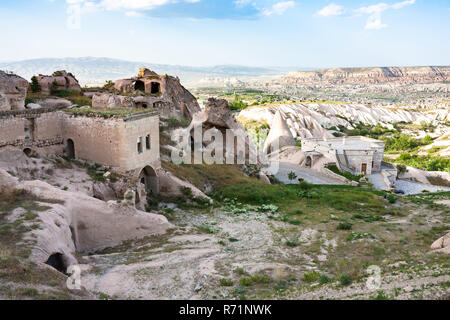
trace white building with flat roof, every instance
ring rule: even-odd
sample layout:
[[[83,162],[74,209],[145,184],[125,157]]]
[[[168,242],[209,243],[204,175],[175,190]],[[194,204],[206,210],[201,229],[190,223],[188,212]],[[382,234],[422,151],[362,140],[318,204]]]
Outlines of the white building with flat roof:
[[[302,139],[302,151],[305,152],[306,158],[305,163],[306,167],[312,167],[318,158],[325,157],[329,159],[331,163],[335,163],[338,168],[342,171],[347,171],[357,175],[370,175],[373,173],[380,172],[384,155],[385,143],[386,142],[361,136],[354,136],[350,137],[345,137],[318,139]]]

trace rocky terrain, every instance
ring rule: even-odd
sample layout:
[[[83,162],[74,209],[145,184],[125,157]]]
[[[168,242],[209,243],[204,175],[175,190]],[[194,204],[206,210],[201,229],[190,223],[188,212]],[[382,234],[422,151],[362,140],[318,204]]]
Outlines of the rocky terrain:
[[[379,124],[388,128],[393,128],[393,124],[403,122],[421,123],[422,122],[438,124],[449,120],[449,111],[444,109],[422,111],[411,109],[376,107],[369,107],[364,105],[336,103],[290,103],[286,104],[249,107],[239,113],[238,118],[244,124],[253,121],[262,124],[271,124],[276,112],[279,110],[285,119],[289,127],[294,138],[329,137],[333,136],[329,130],[341,126],[351,129],[355,123],[363,123],[375,126]],[[445,132],[445,127],[442,127],[441,135]]]
[[[315,71],[294,71],[283,77],[278,81],[285,84],[303,84],[307,83],[312,84],[367,84],[390,83],[408,84],[445,82],[450,80],[450,67],[446,66],[428,66],[424,67],[387,67],[365,68],[346,68],[326,69]]]

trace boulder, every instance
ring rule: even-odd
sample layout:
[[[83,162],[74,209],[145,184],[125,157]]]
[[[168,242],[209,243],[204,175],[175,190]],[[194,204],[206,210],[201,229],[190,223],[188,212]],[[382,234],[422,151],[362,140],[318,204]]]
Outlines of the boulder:
[[[116,200],[116,195],[113,189],[104,183],[97,182],[93,184],[93,190],[94,198],[105,201]]]
[[[450,233],[449,233],[437,240],[431,245],[431,249],[436,250],[436,252],[438,252],[450,254]]]
[[[34,103],[30,103],[26,105],[26,109],[37,109],[41,108],[41,105]]]
[[[162,170],[158,174],[160,181],[160,189],[161,193],[168,197],[172,196],[174,197],[182,195],[181,189],[184,187],[190,188],[194,197],[212,200],[207,196],[200,190],[190,183],[186,181],[182,180],[175,176],[170,172]]]
[[[42,94],[51,94],[53,84],[56,84],[55,90],[62,90],[82,92],[82,89],[78,81],[73,74],[69,73],[64,70],[54,72],[51,76],[45,75],[40,75],[36,77],[39,84],[41,88]]]
[[[28,82],[24,79],[16,75],[12,74],[8,74],[0,70],[0,111],[19,110],[25,109],[25,100],[28,88]]]

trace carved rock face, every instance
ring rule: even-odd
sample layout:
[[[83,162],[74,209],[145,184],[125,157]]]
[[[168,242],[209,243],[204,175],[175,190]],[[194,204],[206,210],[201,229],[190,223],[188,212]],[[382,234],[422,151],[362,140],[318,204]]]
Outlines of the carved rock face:
[[[25,106],[24,106],[26,95],[28,88],[28,82],[24,79],[16,75],[8,74],[0,70],[0,111],[17,110],[23,110]]]

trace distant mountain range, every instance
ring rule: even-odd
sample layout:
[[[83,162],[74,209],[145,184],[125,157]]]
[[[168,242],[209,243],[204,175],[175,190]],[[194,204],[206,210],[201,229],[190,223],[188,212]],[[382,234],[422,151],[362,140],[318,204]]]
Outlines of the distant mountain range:
[[[0,70],[13,72],[23,77],[28,80],[34,75],[43,74],[51,74],[57,70],[65,70],[74,74],[82,85],[102,84],[109,80],[115,80],[129,77],[137,75],[139,68],[146,67],[160,74],[167,74],[179,77],[184,85],[193,86],[201,82],[205,83],[204,79],[211,78],[236,78],[245,80],[252,78],[281,76],[294,68],[283,68],[275,67],[271,68],[251,67],[232,65],[223,65],[207,67],[196,67],[173,65],[156,64],[145,62],[134,62],[122,60],[106,58],[82,57],[84,58],[50,58],[36,59],[12,62],[0,62]]]

